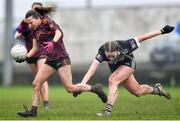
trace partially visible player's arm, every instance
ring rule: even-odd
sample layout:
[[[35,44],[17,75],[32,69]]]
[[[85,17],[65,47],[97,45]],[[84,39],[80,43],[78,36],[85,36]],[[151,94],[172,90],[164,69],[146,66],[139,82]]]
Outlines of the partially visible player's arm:
[[[99,65],[99,62],[95,59],[91,65],[88,71],[85,75],[81,83],[86,84],[95,73]]]
[[[21,37],[23,35],[17,31],[16,30],[14,37],[16,39]]]
[[[22,33],[20,33],[17,31],[16,30],[14,37],[14,39],[24,39],[24,35],[23,37]]]
[[[27,57],[27,58],[31,58],[38,50],[39,44],[36,39],[33,39],[33,45],[30,51],[28,52]]]
[[[139,42],[141,42],[148,39],[152,38],[156,36],[169,33],[173,31],[174,29],[174,27],[172,26],[166,25],[166,26],[159,30],[154,31],[141,35],[136,37]]]

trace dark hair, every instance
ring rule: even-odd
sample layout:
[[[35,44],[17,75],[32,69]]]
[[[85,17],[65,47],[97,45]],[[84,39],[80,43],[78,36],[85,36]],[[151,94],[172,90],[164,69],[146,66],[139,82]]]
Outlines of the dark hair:
[[[39,14],[40,13],[41,16],[49,15],[53,14],[51,13],[56,11],[56,8],[54,7],[37,7],[39,8],[35,8],[35,12],[36,10]]]
[[[43,7],[43,4],[40,2],[34,2],[31,7],[32,9],[34,5],[39,5]]]
[[[38,11],[32,10],[30,10],[26,13],[25,18],[26,19],[31,16],[36,19],[40,17],[41,17],[40,13],[36,12]]]
[[[104,50],[107,52],[112,52],[117,50],[118,48],[117,42],[115,41],[110,41],[106,42],[103,46]]]

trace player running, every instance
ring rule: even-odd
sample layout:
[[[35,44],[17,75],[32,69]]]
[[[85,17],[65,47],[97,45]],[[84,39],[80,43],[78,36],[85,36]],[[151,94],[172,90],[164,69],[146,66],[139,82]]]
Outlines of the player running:
[[[84,92],[91,92],[97,94],[104,103],[108,102],[107,101],[107,97],[104,91],[103,90],[102,85],[98,84],[92,86],[85,84],[79,84],[73,85],[72,80],[71,66],[71,62],[68,54],[65,48],[63,41],[63,32],[60,28],[53,20],[48,17],[44,16],[45,11],[46,13],[48,12],[43,10],[37,11],[31,10],[27,12],[25,17],[27,22],[32,26],[33,30],[33,43],[34,41],[33,48],[33,53],[37,52],[34,50],[38,50],[38,47],[43,47],[42,51],[46,53],[47,58],[45,62],[41,67],[38,72],[33,82],[33,89],[32,106],[31,110],[29,110],[22,112],[18,112],[18,116],[19,115],[23,117],[36,116],[37,114],[38,107],[39,93],[40,88],[45,81],[55,72],[57,71],[62,82],[66,90],[70,93],[77,91]]]
[[[125,41],[119,40],[113,41],[109,41],[104,44],[100,47],[95,59],[90,67],[88,71],[85,75],[81,83],[86,84],[95,73],[100,63],[104,62],[103,61],[107,62],[112,73],[109,78],[109,92],[107,104],[104,109],[100,112],[99,111],[96,115],[100,116],[105,115],[109,115],[112,113],[112,109],[115,102],[118,96],[118,85],[122,83],[125,88],[132,94],[138,97],[149,94],[157,95],[165,97],[167,99],[171,99],[171,97],[170,93],[169,93],[163,89],[162,85],[158,83],[153,87],[150,86],[145,84],[140,85],[135,78],[133,73],[134,73],[136,67],[136,63],[132,52],[139,48],[140,44],[140,42],[147,40],[156,36],[172,32],[174,28],[174,27],[167,25],[160,30],[153,31],[136,37]],[[81,92],[76,92],[72,94],[76,97]]]

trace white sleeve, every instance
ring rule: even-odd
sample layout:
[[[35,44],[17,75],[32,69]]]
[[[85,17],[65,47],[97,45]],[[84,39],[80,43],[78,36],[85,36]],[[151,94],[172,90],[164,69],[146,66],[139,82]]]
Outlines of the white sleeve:
[[[101,63],[96,59],[94,59],[94,63],[95,61],[98,65],[99,64]]]
[[[138,39],[139,38],[134,38],[135,41],[138,47],[140,47],[140,43]]]

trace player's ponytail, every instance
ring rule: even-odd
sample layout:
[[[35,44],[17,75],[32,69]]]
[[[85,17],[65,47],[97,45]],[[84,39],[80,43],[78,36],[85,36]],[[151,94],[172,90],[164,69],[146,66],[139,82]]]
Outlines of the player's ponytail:
[[[40,13],[41,16],[50,15],[57,10],[56,9],[55,7],[38,7],[34,9],[36,10],[34,11],[38,11],[36,12]]]

